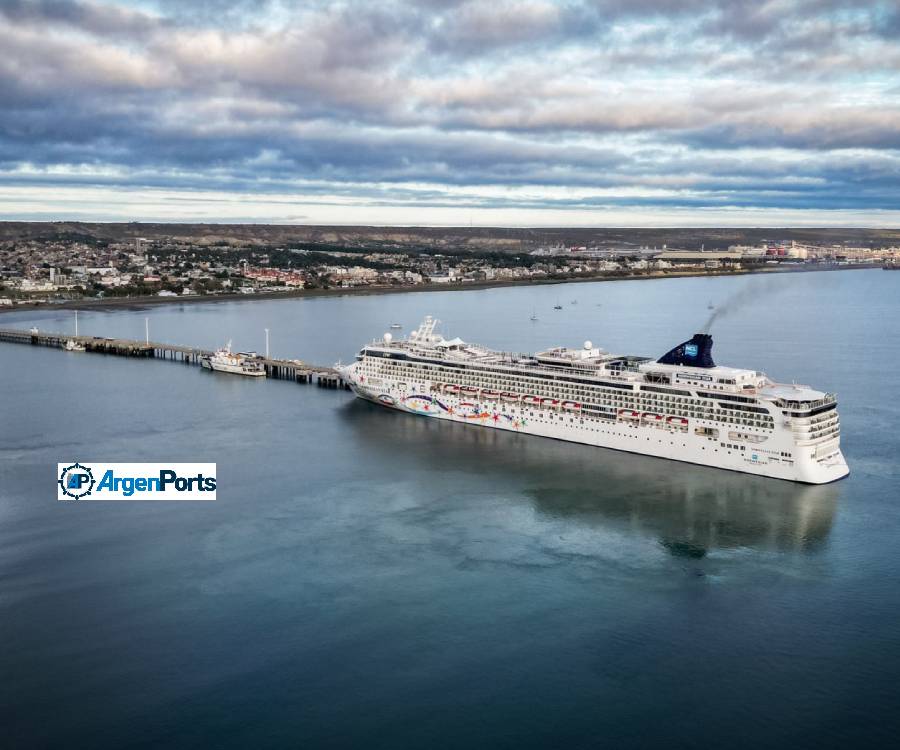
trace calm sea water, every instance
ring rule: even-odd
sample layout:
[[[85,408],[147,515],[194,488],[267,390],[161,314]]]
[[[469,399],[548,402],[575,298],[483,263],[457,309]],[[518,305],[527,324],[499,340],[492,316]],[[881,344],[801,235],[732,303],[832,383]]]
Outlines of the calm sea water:
[[[142,338],[147,315],[153,339],[196,345],[264,349],[263,328],[271,328],[271,353],[326,364],[351,359],[359,346],[397,321],[408,329],[429,312],[443,320],[443,332],[515,351],[588,340],[614,351],[659,355],[703,326],[709,302],[734,311],[713,326],[717,360],[838,392],[850,478],[830,486],[810,487],[391,413],[336,392],[277,381],[255,382],[161,361],[137,361],[0,343],[0,723],[5,747],[613,747],[878,747],[896,738],[900,700],[900,403],[895,390],[900,364],[900,274],[857,271],[771,277],[646,281],[81,312],[80,332]],[[216,503],[57,503],[54,466],[63,461],[217,461],[220,489]],[[3,315],[0,325],[72,330],[71,311]]]

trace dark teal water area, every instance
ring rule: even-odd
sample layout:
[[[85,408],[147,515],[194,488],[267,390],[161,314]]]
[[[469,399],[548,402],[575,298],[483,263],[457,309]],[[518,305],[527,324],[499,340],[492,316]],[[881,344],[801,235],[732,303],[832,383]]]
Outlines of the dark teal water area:
[[[517,351],[588,339],[615,351],[659,355],[703,325],[708,301],[745,300],[713,326],[716,359],[838,392],[850,478],[831,486],[811,487],[396,414],[352,399],[349,394],[275,381],[251,381],[175,364],[0,344],[0,707],[3,747],[364,747],[383,748],[882,747],[895,740],[900,726],[900,477],[899,464],[900,274],[856,271],[759,278],[687,279],[83,312],[80,332],[141,338],[147,315],[155,339],[213,347],[232,337],[236,348],[263,348],[263,327],[271,328],[273,354],[326,363],[345,359],[396,320],[411,328],[427,312],[443,319],[445,333]],[[70,461],[217,461],[220,489],[215,503],[57,503],[55,463]],[[3,315],[0,324],[72,329],[71,312]]]

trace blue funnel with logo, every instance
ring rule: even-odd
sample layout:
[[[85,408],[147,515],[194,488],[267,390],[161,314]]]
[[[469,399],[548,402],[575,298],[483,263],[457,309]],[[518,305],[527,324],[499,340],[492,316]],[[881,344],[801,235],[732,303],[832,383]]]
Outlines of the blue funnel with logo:
[[[713,340],[710,334],[697,333],[688,341],[682,343],[668,352],[656,361],[661,364],[707,368],[715,367],[711,352]]]

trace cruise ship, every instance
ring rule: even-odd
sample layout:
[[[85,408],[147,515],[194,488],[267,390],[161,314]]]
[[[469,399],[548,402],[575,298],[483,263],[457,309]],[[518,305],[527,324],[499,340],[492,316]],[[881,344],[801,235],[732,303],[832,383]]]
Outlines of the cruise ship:
[[[532,355],[499,352],[455,338],[446,339],[434,331],[438,322],[430,316],[406,338],[395,341],[390,333],[362,348],[354,362],[341,371],[356,396],[393,409],[427,417],[557,439],[803,483],[823,484],[843,478],[850,472],[841,451],[836,397],[806,386],[774,383],[763,372],[715,365],[712,356],[712,337],[700,333],[658,358],[612,354],[585,342],[582,348],[555,347]]]

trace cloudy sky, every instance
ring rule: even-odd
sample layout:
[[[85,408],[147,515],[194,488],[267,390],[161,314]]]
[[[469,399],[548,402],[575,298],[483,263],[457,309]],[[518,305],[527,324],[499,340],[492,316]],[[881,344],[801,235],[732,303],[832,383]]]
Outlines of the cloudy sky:
[[[900,0],[455,0],[308,2],[201,0],[0,0],[0,219],[181,220],[324,223],[526,225],[900,225]]]

